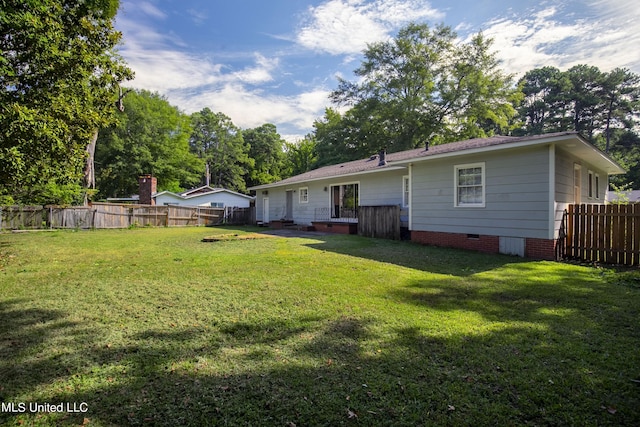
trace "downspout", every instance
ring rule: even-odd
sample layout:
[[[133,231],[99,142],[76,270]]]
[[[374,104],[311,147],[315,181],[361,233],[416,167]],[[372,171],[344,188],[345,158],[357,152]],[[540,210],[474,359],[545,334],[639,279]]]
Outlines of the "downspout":
[[[556,237],[555,216],[556,204],[556,156],[555,157],[556,146],[552,143],[549,147],[549,159],[548,163],[549,167],[549,191],[548,198],[549,196],[548,218],[549,222],[548,229],[548,236],[549,240],[554,240]]]

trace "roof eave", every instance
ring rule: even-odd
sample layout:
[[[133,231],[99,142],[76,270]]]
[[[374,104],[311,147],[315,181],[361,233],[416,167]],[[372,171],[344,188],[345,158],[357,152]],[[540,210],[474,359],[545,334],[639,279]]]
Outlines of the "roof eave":
[[[349,173],[343,174],[304,179],[294,181],[284,182],[281,181],[269,184],[265,184],[248,188],[248,190],[254,191],[278,187],[283,187],[296,185],[306,183],[338,178],[356,176],[366,174],[400,170],[405,170],[406,166],[399,166],[391,165],[375,169],[371,169]]]
[[[452,157],[463,156],[507,149],[521,148],[530,146],[543,145],[555,143],[565,143],[561,145],[568,145],[577,141],[590,150],[591,154],[599,158],[606,166],[602,167],[609,175],[621,174],[627,172],[620,166],[613,159],[575,132],[570,134],[556,135],[533,139],[524,139],[520,141],[509,142],[505,144],[499,144],[463,150],[424,156],[392,162],[394,164],[407,164]]]

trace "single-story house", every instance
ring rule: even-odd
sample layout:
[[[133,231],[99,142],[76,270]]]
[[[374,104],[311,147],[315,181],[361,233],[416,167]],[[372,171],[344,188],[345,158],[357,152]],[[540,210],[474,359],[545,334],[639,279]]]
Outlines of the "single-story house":
[[[248,208],[255,198],[250,196],[222,188],[214,188],[206,185],[179,193],[175,193],[168,191],[157,192],[153,196],[156,205],[198,206],[203,207],[219,207],[217,208],[231,207]]]
[[[553,260],[564,210],[571,203],[604,203],[609,175],[625,173],[623,169],[612,159],[574,131],[521,137],[499,136],[475,139],[387,154],[383,152],[369,158],[320,168],[270,184],[256,186],[249,189],[256,192],[256,217],[259,222],[268,223],[275,220],[287,220],[303,225],[349,222],[357,222],[357,211],[360,206],[398,205],[402,208],[401,219],[412,240],[426,244],[464,248],[488,252],[503,253]]]

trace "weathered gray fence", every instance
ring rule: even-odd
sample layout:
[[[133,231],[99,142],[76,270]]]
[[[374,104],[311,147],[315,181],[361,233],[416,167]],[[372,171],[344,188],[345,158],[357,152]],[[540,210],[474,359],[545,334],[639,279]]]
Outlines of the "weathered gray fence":
[[[359,206],[358,211],[358,234],[362,236],[389,239],[400,240],[401,234],[400,207],[397,205],[391,205],[387,206]]]
[[[241,208],[233,207],[221,208],[199,207],[140,205],[104,203],[94,203],[90,206],[70,207],[44,206],[0,206],[0,229],[38,229],[61,228],[125,228],[133,226],[197,226],[227,224],[252,224],[253,208]]]

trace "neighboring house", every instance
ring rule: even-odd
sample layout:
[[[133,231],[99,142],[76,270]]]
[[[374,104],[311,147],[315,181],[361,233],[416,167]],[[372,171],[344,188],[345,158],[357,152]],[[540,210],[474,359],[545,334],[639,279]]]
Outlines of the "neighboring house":
[[[618,192],[616,191],[607,191],[606,198],[606,203],[640,203],[640,190],[623,190]]]
[[[275,183],[249,188],[256,192],[256,220],[266,223],[276,220],[288,220],[304,226],[323,221],[337,222],[357,220],[358,206],[400,205],[404,210],[403,221],[413,241],[434,245],[458,247],[489,252],[499,252],[553,260],[563,214],[567,205],[573,203],[604,203],[609,175],[625,173],[623,169],[609,157],[575,132],[564,132],[552,134],[522,137],[501,136],[469,140],[389,154],[381,153],[370,158],[316,169]]]
[[[178,194],[167,191],[158,192],[153,196],[156,205],[200,206],[203,207],[217,207],[221,208],[228,207],[236,207],[245,208],[249,207],[254,197],[235,192],[227,189],[215,188],[208,186],[204,186],[189,190]]]

